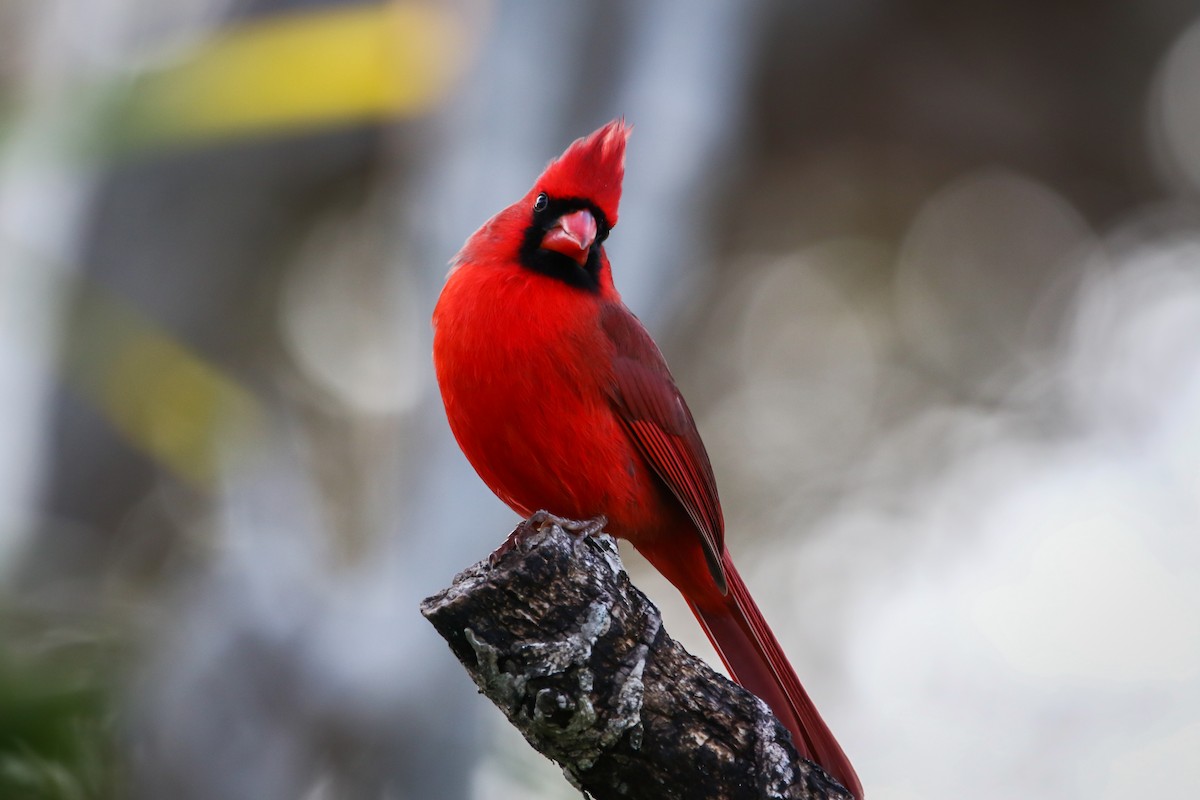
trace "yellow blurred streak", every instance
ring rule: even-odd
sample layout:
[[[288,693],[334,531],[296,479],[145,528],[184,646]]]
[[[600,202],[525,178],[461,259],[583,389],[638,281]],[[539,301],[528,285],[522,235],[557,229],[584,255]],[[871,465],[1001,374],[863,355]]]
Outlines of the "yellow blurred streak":
[[[222,447],[236,435],[253,429],[258,418],[258,407],[252,395],[129,306],[91,289],[82,298],[78,338],[69,346],[64,378],[87,400],[91,402],[132,445],[150,455],[189,482],[205,488],[213,484]]]
[[[399,2],[290,13],[221,31],[173,67],[144,78],[134,86],[118,144],[133,148],[254,133],[416,115],[427,111],[443,97],[460,70],[464,52],[462,31],[448,10],[421,2]]]

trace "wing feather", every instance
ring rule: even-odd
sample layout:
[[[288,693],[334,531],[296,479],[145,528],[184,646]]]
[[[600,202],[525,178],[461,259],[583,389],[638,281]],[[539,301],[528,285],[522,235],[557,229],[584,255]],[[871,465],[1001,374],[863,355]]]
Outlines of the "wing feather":
[[[614,348],[613,377],[610,396],[618,416],[640,453],[686,511],[699,535],[709,569],[723,594],[727,591],[722,555],[724,550],[723,518],[711,465],[692,416],[659,350],[636,317],[618,302],[606,307],[601,316],[602,325]]]

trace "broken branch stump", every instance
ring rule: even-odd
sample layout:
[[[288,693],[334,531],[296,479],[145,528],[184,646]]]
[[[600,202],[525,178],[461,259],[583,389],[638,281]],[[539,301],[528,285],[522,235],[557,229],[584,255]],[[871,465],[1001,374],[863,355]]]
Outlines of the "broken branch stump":
[[[539,752],[559,763],[569,781],[598,800],[663,798],[850,800],[850,796],[817,765],[798,758],[787,732],[761,700],[716,672],[681,647],[663,629],[659,610],[627,579],[614,540],[607,536],[576,538],[553,525],[527,538],[490,566],[485,560],[457,576],[450,587],[422,602],[421,611],[445,639],[485,696],[496,704]]]

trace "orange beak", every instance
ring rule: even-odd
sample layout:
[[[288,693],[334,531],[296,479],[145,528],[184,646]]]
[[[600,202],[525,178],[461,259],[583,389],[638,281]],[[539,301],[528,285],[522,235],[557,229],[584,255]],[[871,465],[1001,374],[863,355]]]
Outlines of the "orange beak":
[[[590,248],[597,236],[597,222],[590,211],[583,209],[559,217],[554,226],[545,235],[541,243],[542,248],[563,254],[581,265],[587,261]]]

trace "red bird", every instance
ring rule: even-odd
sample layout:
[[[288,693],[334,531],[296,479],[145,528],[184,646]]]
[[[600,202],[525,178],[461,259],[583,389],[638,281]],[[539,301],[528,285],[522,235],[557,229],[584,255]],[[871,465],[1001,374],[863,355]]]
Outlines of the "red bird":
[[[606,517],[608,532],[629,541],[683,594],[734,679],[766,702],[789,730],[800,754],[818,763],[860,799],[863,791],[853,768],[809,698],[733,564],[724,542],[724,523],[712,469],[691,414],[656,344],[616,291],[603,243],[617,221],[629,127],[618,119],[574,143],[546,169],[524,197],[492,218],[470,237],[455,259],[433,315],[435,370],[452,432],[469,461],[496,495],[523,517],[541,509],[576,521]]]

